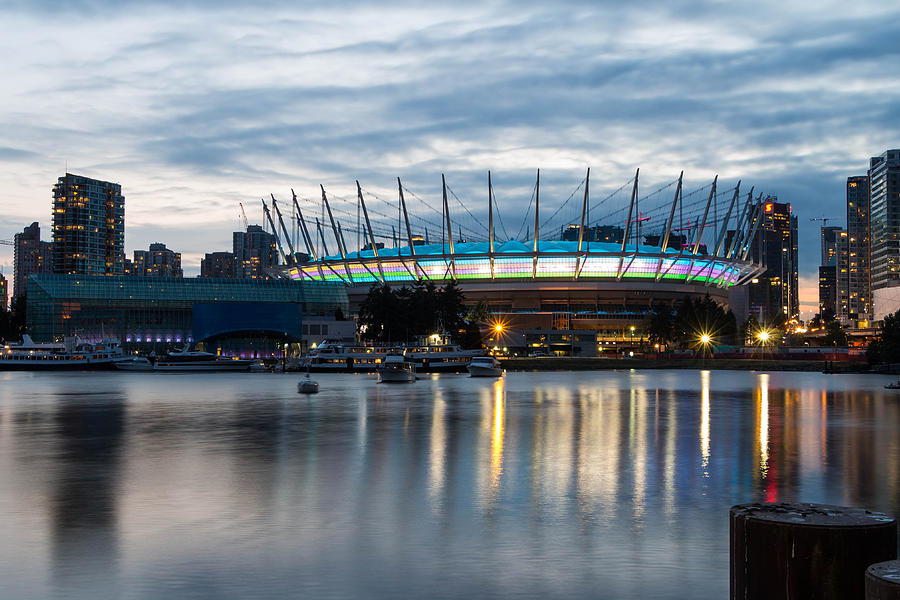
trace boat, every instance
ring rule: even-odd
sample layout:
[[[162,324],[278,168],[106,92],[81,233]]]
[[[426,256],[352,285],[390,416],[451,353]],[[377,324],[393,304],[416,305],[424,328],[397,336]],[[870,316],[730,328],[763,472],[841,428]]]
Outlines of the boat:
[[[378,383],[413,383],[416,379],[416,367],[414,363],[407,361],[403,355],[398,353],[396,354],[392,353],[387,355],[377,368]]]
[[[0,350],[0,371],[7,370],[82,370],[113,369],[116,363],[127,359],[118,341],[105,339],[97,343],[88,343],[75,336],[67,336],[62,343],[36,343],[29,335],[25,334],[21,343],[4,345]]]
[[[152,371],[154,367],[150,360],[144,357],[138,357],[129,357],[115,363],[115,368],[124,371]]]
[[[311,394],[318,393],[319,389],[319,384],[315,381],[310,378],[310,374],[308,372],[298,383],[298,393],[307,394]]]
[[[495,358],[491,356],[479,356],[473,357],[468,366],[468,371],[471,377],[499,377],[503,375],[503,369],[499,361]]]
[[[900,389],[900,380],[896,381],[898,382],[890,383],[884,386],[886,390],[887,389]]]
[[[235,357],[224,357],[204,351],[190,350],[186,347],[169,353],[162,357],[157,358],[153,367],[155,371],[249,371],[251,366],[255,362],[251,359],[242,359]]]
[[[339,341],[325,340],[318,345],[300,361],[296,368],[300,370],[308,369],[314,372],[374,372],[390,353],[397,353],[405,355],[407,361],[415,364],[417,371],[426,372],[460,372],[465,370],[472,358],[482,352],[478,350],[463,350],[458,345],[447,343],[445,338],[426,338],[423,343],[407,345],[348,345]]]

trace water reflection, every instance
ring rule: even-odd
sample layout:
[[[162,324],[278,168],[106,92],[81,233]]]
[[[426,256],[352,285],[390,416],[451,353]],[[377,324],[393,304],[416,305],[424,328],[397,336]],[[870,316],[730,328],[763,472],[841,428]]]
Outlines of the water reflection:
[[[407,386],[379,386],[367,377],[321,376],[322,391],[316,398],[297,397],[291,376],[103,377],[46,377],[27,379],[27,395],[0,386],[0,511],[0,535],[15,542],[0,546],[0,583],[17,598],[178,597],[423,597],[536,598],[574,596],[681,598],[687,588],[696,599],[727,596],[727,509],[734,503],[778,499],[856,505],[897,514],[900,502],[900,406],[877,379],[834,375],[686,372],[510,373],[497,381],[442,376]]]
[[[709,466],[710,442],[709,420],[710,412],[710,371],[701,371],[701,413],[700,436],[701,460],[701,467],[704,478],[709,476],[708,468]]]

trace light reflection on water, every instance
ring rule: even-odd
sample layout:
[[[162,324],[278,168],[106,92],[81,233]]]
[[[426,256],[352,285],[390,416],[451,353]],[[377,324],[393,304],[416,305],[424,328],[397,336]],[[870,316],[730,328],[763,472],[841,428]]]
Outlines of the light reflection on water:
[[[501,380],[436,375],[410,386],[378,385],[367,376],[318,375],[323,392],[310,398],[295,394],[297,376],[261,374],[0,374],[0,587],[9,598],[272,598],[521,597],[680,598],[688,588],[695,599],[728,597],[728,506],[762,500],[797,500],[861,506],[896,514],[900,505],[900,394],[882,389],[889,377],[704,371],[592,372],[588,373],[509,373]]]

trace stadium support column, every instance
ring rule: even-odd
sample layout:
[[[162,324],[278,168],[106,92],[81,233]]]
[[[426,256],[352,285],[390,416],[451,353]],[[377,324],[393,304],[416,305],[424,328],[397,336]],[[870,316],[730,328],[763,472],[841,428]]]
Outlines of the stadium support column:
[[[296,263],[296,257],[292,241],[287,229],[284,223],[283,218],[273,194],[270,194],[272,202],[272,206],[276,213],[280,225],[290,252],[290,264],[295,265]]]
[[[666,222],[666,227],[661,246],[660,254],[661,254],[655,278],[658,282],[661,277],[661,271],[664,260],[664,256],[667,249],[671,230],[671,226],[674,219],[674,214],[681,195],[683,179],[683,170],[679,176],[675,194],[668,218]]]
[[[616,280],[620,281],[623,274],[622,269],[624,262],[624,256],[628,238],[630,234],[630,226],[635,202],[638,190],[639,172],[639,168],[638,168],[635,175],[630,204],[625,226],[620,253],[620,257]],[[637,244],[635,247],[635,255],[637,252]]]
[[[737,222],[731,242],[725,254],[726,259],[727,258],[733,259],[735,251],[738,247],[738,244],[742,235],[742,229],[744,221],[750,209],[754,187],[751,187],[751,189],[747,196],[744,207]]]
[[[739,180],[737,184],[730,204],[724,220],[712,255],[713,262],[723,250],[725,236],[732,211],[740,193],[740,187],[741,181]],[[727,266],[727,261],[723,265],[723,270],[717,285],[721,286],[724,282],[725,270]],[[712,284],[712,273],[710,273],[710,277],[707,281],[706,285]]]
[[[695,279],[703,269],[701,268],[696,276],[693,275],[693,269],[695,264],[696,258],[703,236],[710,207],[715,198],[717,185],[717,174],[712,183],[710,194],[702,219],[700,223],[693,249],[690,268],[685,279],[685,284],[689,283]],[[711,265],[707,260],[707,268]]]
[[[370,221],[359,183],[357,179],[358,198],[362,209],[368,235],[370,245],[377,264],[380,279],[383,284],[385,282],[382,264],[380,260],[373,231],[371,227]]]
[[[417,280],[421,280],[420,270],[421,268],[418,264],[415,253],[410,224],[404,197],[402,184],[400,178],[397,178],[400,204],[405,224],[410,254],[414,264],[415,273],[415,277]],[[401,249],[398,246],[398,255]]]
[[[588,167],[585,182],[585,187],[584,196],[579,229],[576,263],[573,279],[577,280],[586,257],[582,257],[582,245],[583,245],[585,222],[589,196],[589,187],[590,167]]]
[[[304,241],[304,243],[310,256],[314,261],[317,260],[315,249],[310,236],[298,202],[296,194],[292,188],[292,200],[297,213],[301,231]]]
[[[442,194],[443,208],[445,219],[445,225],[450,255],[450,262],[448,266],[451,276],[456,280],[456,273],[454,257],[454,246],[452,236],[452,226],[449,212],[445,177],[442,173]]]
[[[489,210],[489,221],[488,225],[489,235],[489,259],[491,278],[493,280],[495,276],[494,267],[494,241],[493,218],[493,197],[491,177],[490,171],[488,171]]]
[[[735,188],[734,194],[725,217],[713,255],[714,257],[718,257],[723,250],[725,236],[732,211],[740,193],[740,187],[741,181],[739,180]]]
[[[322,199],[326,209],[332,228],[333,232],[340,255],[345,268],[345,274],[352,284],[353,280],[349,265],[346,256],[346,250],[342,242],[342,239],[337,229],[336,225],[324,188],[324,186],[320,185],[322,195]]]
[[[539,197],[540,175],[540,171],[538,168],[537,175],[535,194],[534,232],[533,251],[533,271],[532,278],[536,278],[536,273],[538,261],[538,250],[539,228]]]
[[[284,263],[288,266],[288,261],[278,236],[277,229],[269,211],[268,207],[262,198],[261,201],[265,216],[269,223],[272,228],[272,232],[275,238],[277,247]]]

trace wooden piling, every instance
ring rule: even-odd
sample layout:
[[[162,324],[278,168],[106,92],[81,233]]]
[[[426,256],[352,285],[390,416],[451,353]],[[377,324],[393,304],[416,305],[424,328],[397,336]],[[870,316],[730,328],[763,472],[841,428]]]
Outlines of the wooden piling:
[[[854,508],[803,503],[752,503],[732,507],[730,513],[730,547],[731,551],[730,580],[731,600],[785,600],[808,599],[831,600],[865,600],[865,569],[874,563],[897,558],[897,525],[895,520],[887,515]]]
[[[896,560],[892,560],[873,564],[867,569],[865,578],[866,600],[900,600],[900,561]]]

